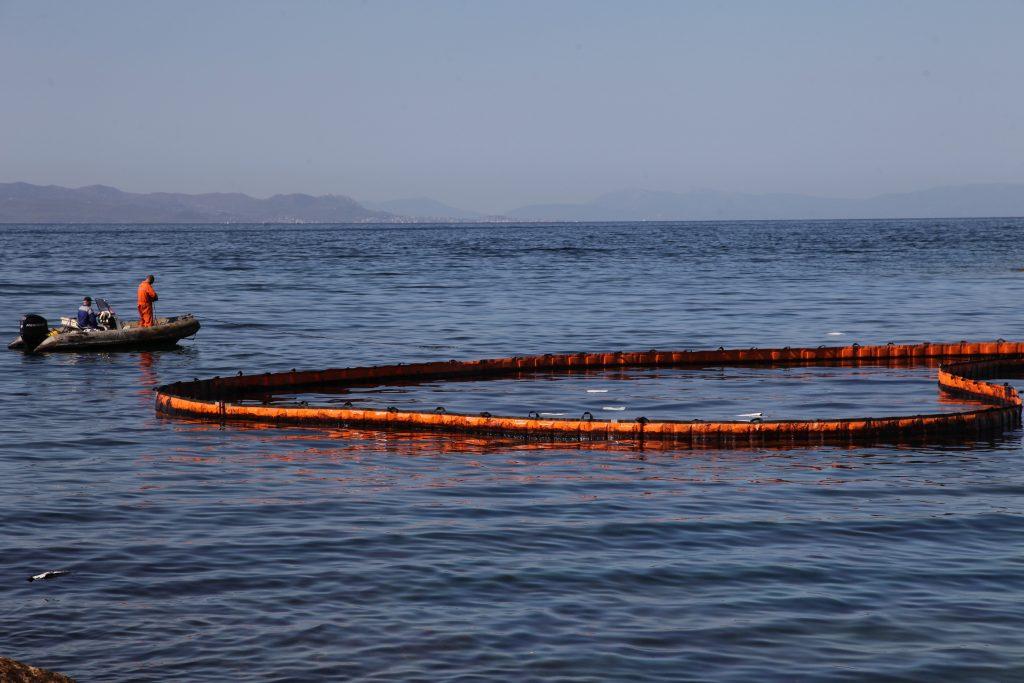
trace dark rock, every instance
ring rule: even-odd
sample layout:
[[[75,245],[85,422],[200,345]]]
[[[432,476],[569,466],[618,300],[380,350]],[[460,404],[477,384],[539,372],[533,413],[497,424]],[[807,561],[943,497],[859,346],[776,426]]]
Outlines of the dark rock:
[[[52,672],[12,660],[4,657],[0,657],[0,683],[74,683],[74,679],[59,673]]]

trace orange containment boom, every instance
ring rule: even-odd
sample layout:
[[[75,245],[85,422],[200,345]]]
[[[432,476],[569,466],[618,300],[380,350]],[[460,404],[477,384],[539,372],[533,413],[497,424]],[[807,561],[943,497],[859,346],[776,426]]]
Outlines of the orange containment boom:
[[[734,447],[791,444],[946,441],[998,434],[1020,426],[1022,401],[1014,387],[984,380],[1007,376],[1024,368],[1024,342],[998,342],[870,346],[696,351],[658,351],[526,356],[483,360],[436,362],[244,375],[169,384],[157,388],[156,409],[159,413],[225,422],[235,420],[275,424],[291,423],[412,430],[432,430],[495,435],[521,435],[543,440],[658,440],[674,442],[683,447]],[[422,412],[337,407],[252,405],[234,402],[247,395],[311,389],[320,386],[361,386],[415,381],[502,377],[535,372],[582,372],[602,369],[738,365],[873,363],[909,363],[948,361],[940,366],[938,381],[941,390],[983,403],[982,408],[960,412],[893,417],[747,421],[649,420],[643,417],[628,421],[594,419],[586,412],[580,420],[450,413],[444,411]]]

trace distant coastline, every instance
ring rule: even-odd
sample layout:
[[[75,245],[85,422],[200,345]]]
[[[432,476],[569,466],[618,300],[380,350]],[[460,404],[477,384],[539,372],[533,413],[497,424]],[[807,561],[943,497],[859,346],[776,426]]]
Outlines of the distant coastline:
[[[589,202],[528,205],[491,216],[450,206],[426,197],[365,204],[345,195],[281,194],[262,199],[239,193],[184,194],[180,193],[129,193],[102,184],[76,188],[15,182],[0,184],[0,224],[100,223],[187,224],[277,223],[282,224],[387,223],[425,223],[438,222],[483,223],[783,220],[831,220],[1014,217],[1024,216],[1024,184],[982,184],[953,186],[855,199],[833,198],[793,194],[747,194],[702,190],[680,193],[634,189],[604,194]]]

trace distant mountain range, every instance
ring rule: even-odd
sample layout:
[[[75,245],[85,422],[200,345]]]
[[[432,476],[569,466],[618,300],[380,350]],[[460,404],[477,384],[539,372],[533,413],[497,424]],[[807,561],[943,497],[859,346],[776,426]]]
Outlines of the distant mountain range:
[[[259,199],[240,193],[185,194],[175,193],[130,194],[111,187],[96,185],[74,189],[21,183],[0,183],[0,223],[309,223],[467,221],[551,222],[558,221],[774,220],[795,219],[992,217],[1024,216],[1024,184],[985,184],[944,187],[899,194],[888,194],[862,199],[827,198],[793,194],[744,194],[705,190],[682,193],[628,190],[605,194],[589,202],[533,205],[513,209],[502,216],[490,216],[453,207],[426,197],[363,204],[343,195],[286,194]]]
[[[378,202],[361,201],[361,203],[368,208],[408,217],[424,219],[484,220],[490,218],[484,214],[454,207],[448,205],[427,197],[419,197]]]
[[[240,193],[185,194],[173,193],[136,194],[124,192],[112,187],[96,185],[73,189],[56,186],[41,186],[24,183],[0,184],[0,223],[187,223],[266,222],[281,223],[304,222],[359,222],[394,221],[400,217],[384,212],[369,210],[351,198],[339,195],[312,196],[303,194],[285,194],[259,199]]]
[[[507,217],[523,221],[649,221],[672,220],[738,220],[955,217],[1024,216],[1024,184],[979,184],[945,187],[899,194],[887,194],[861,199],[827,198],[793,194],[743,194],[705,190],[683,193],[626,190],[603,195],[592,201],[580,204],[547,204],[526,206],[506,212]]]

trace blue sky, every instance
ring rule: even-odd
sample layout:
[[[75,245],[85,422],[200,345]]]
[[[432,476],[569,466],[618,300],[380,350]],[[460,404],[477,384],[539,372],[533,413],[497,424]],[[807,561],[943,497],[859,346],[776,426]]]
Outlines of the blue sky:
[[[339,193],[369,200],[425,195],[468,208],[496,212],[527,203],[580,200],[626,187],[681,191],[692,189],[854,196],[972,182],[1024,182],[1024,1],[619,2],[552,0],[544,2],[153,2],[0,1],[0,180],[76,186],[101,182],[134,191],[240,191],[263,197],[278,192]]]

